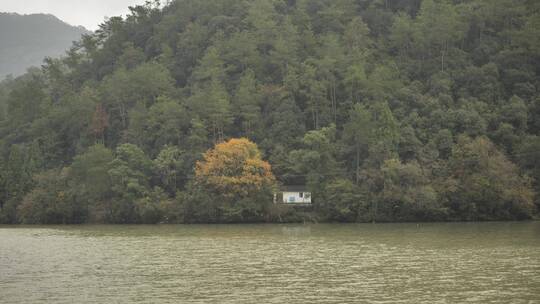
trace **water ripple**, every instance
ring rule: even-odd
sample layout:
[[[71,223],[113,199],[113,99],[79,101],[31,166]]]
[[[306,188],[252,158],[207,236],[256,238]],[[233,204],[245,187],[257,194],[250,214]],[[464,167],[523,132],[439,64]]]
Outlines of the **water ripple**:
[[[522,223],[347,225],[320,225],[306,226],[284,225],[147,226],[0,227],[0,303],[382,303],[540,303],[540,222]]]

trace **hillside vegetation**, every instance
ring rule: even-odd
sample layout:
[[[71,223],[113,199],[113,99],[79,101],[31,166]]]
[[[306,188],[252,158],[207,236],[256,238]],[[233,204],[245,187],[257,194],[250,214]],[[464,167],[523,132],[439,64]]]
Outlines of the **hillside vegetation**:
[[[295,221],[308,216],[320,221],[508,220],[533,218],[537,213],[540,187],[540,4],[531,0],[423,0],[393,1],[363,0],[177,0],[163,7],[154,2],[132,8],[127,18],[113,17],[104,22],[95,34],[86,35],[61,59],[48,59],[42,69],[3,82],[0,88],[0,221],[6,223],[69,223],[98,222],[117,223]],[[312,214],[272,204],[274,181],[286,185],[307,184],[315,201]]]

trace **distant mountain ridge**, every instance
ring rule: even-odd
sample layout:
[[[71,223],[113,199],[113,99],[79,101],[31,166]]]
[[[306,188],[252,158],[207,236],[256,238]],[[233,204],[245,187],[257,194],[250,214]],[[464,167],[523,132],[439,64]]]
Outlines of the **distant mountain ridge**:
[[[79,40],[81,35],[90,32],[81,26],[73,26],[64,22],[53,15],[47,14],[38,14],[22,15],[15,13],[10,13],[0,12],[0,79],[3,79],[6,75],[11,74],[17,76],[25,72],[28,67],[40,65],[46,56],[55,57],[62,55],[71,45],[73,41]]]

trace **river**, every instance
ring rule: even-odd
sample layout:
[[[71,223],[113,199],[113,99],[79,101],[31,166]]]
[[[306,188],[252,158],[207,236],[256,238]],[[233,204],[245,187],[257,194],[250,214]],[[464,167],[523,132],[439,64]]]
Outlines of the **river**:
[[[486,223],[356,224],[270,225],[168,225],[146,226],[0,226],[0,303],[281,303],[540,303],[540,222],[492,222]]]

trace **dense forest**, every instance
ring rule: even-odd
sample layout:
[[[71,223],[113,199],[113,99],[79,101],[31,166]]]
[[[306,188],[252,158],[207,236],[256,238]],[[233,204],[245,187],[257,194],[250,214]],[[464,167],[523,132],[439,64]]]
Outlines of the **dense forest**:
[[[156,1],[132,8],[127,18],[109,17],[95,33],[82,36],[61,59],[46,58],[42,67],[15,79],[5,79],[0,86],[0,223],[160,223],[292,221],[360,221],[507,220],[536,218],[540,199],[540,3],[533,0],[218,0],[178,0],[162,6]],[[307,185],[315,201],[310,211],[272,204],[272,192],[281,185]]]
[[[38,66],[42,63],[44,56],[55,57],[60,57],[71,45],[75,41],[80,39],[81,35],[90,33],[85,28],[81,27],[72,26],[49,14],[39,14],[21,15],[14,13],[0,13],[0,79],[10,74],[18,76],[24,73],[26,69],[32,66]]]

